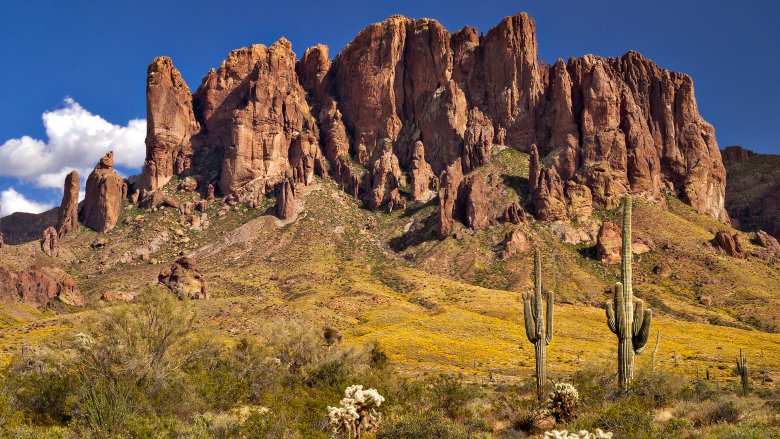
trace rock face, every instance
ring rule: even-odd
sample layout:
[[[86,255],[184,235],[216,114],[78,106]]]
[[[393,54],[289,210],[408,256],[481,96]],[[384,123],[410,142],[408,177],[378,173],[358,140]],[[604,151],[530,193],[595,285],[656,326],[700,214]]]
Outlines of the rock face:
[[[158,58],[150,65],[148,78],[149,126],[144,186],[152,190],[171,175],[204,175],[204,181],[218,181],[222,194],[251,201],[291,174],[296,184],[309,184],[315,174],[329,174],[349,193],[363,200],[374,210],[392,201],[396,208],[401,200],[392,195],[405,175],[411,175],[412,201],[425,200],[435,188],[435,176],[446,172],[452,185],[455,163],[465,175],[489,162],[495,143],[533,154],[529,186],[537,217],[545,221],[588,218],[593,207],[615,208],[626,191],[664,202],[663,194],[676,191],[696,210],[727,222],[724,206],[725,172],[712,127],[699,116],[690,77],[662,69],[634,51],[612,60],[589,55],[547,65],[539,62],[534,21],[524,13],[506,18],[482,37],[476,29],[466,28],[451,34],[436,20],[394,16],[366,28],[331,61],[327,47],[320,45],[307,49],[299,62],[284,38],[269,47],[257,45],[233,51],[217,70],[210,71],[193,97],[168,58]]]
[[[116,172],[113,168],[113,152],[108,152],[99,162],[87,179],[85,200],[80,215],[81,222],[86,226],[99,232],[107,232],[114,228],[118,220],[122,201],[126,192],[125,182]]]
[[[59,255],[59,244],[57,231],[52,227],[48,227],[44,232],[41,241],[41,247],[43,252],[49,256],[53,257]]]
[[[181,257],[170,266],[162,270],[158,277],[158,281],[170,289],[181,299],[209,299],[206,280],[196,266],[193,259],[186,257]]]
[[[36,266],[32,266],[27,269],[17,272],[9,271],[0,267],[0,295],[8,300],[19,300],[29,305],[37,307],[51,305],[53,300],[57,299],[71,306],[83,306],[86,302],[72,278],[60,269]]]
[[[58,236],[61,238],[71,231],[78,228],[78,200],[80,185],[80,181],[78,173],[74,170],[67,175],[65,179],[63,196],[58,213],[58,219],[56,228]]]
[[[278,180],[294,169],[313,168],[314,161],[319,154],[318,128],[306,100],[306,93],[298,80],[296,72],[296,58],[288,41],[283,38],[270,46],[256,45],[231,52],[218,70],[208,73],[193,99],[198,118],[205,130],[201,141],[211,149],[221,150],[223,157],[220,173],[220,188],[223,195],[230,195],[251,181],[257,179]]]
[[[456,213],[459,188],[463,178],[462,169],[460,161],[457,161],[449,166],[440,179],[441,183],[439,191],[439,221],[437,229],[439,238],[443,239],[447,237],[451,234]]]
[[[166,184],[175,175],[185,175],[192,172],[193,154],[192,137],[201,129],[194,116],[190,90],[178,70],[174,67],[171,59],[167,57],[159,57],[154,59],[147,69],[147,120],[146,159],[142,175],[138,187],[143,190],[154,191]]]

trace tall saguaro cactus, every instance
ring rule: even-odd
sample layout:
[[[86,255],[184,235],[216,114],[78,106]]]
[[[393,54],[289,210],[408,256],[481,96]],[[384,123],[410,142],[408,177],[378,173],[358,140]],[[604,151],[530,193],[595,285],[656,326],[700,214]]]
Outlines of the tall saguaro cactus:
[[[637,300],[634,307],[632,283],[631,216],[632,212],[630,195],[626,195],[623,201],[622,260],[622,282],[616,283],[614,291],[614,302],[607,302],[605,306],[608,326],[618,339],[618,377],[620,388],[626,390],[634,374],[634,355],[641,353],[647,343],[652,319],[652,310],[645,309],[643,300]]]
[[[526,335],[529,341],[535,345],[537,391],[537,396],[540,401],[543,397],[543,388],[546,377],[546,347],[551,341],[553,337],[553,292],[547,292],[546,314],[542,314],[542,294],[541,263],[539,251],[537,248],[534,254],[534,281],[535,285],[534,294],[523,294]]]
[[[740,353],[736,363],[737,371],[740,376],[741,383],[742,387],[743,396],[747,395],[749,388],[748,366],[746,357],[740,348]]]

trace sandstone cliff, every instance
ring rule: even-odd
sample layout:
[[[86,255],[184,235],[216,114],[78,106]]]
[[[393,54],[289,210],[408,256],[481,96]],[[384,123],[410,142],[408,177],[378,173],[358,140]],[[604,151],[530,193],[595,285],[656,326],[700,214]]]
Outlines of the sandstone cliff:
[[[276,183],[291,175],[296,184],[309,184],[315,174],[329,174],[346,190],[375,210],[401,196],[406,174],[412,176],[411,200],[422,200],[436,187],[435,179],[457,163],[466,175],[489,161],[495,144],[535,153],[535,164],[529,177],[530,196],[537,217],[545,221],[587,217],[592,206],[614,208],[626,191],[664,202],[664,194],[675,193],[699,212],[727,222],[724,200],[726,175],[712,127],[698,114],[691,77],[665,70],[633,51],[614,59],[589,55],[547,65],[539,62],[534,20],[522,13],[506,18],[483,36],[470,27],[451,34],[438,21],[394,16],[366,28],[331,61],[326,45],[308,48],[299,62],[285,38],[270,46],[257,45],[232,51],[219,69],[210,71],[192,97],[168,58],[158,58],[150,65],[147,91],[150,122],[143,182],[147,189],[158,187],[173,175],[194,175],[200,183],[218,182],[222,194],[241,200],[272,192]]]
[[[61,238],[71,231],[78,228],[78,200],[80,185],[80,181],[78,173],[74,170],[65,177],[63,196],[58,213],[58,219],[56,228],[58,236]]]

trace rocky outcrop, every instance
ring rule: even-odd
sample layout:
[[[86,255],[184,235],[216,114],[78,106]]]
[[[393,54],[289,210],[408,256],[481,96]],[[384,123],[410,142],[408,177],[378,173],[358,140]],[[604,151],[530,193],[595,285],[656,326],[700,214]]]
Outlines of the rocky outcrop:
[[[78,200],[80,185],[80,181],[78,173],[74,170],[67,175],[65,179],[63,196],[58,213],[58,219],[56,228],[58,236],[61,238],[71,231],[78,228]]]
[[[8,300],[18,300],[35,307],[48,306],[53,304],[53,300],[58,299],[65,304],[73,306],[83,306],[86,302],[72,278],[62,270],[54,268],[37,266],[32,266],[27,269],[18,272],[10,271],[0,267],[0,296]]]
[[[113,152],[108,152],[99,162],[87,179],[85,200],[80,213],[80,220],[86,226],[99,232],[107,232],[114,228],[118,220],[122,201],[126,194],[125,181],[116,172],[113,168]]]
[[[747,160],[756,154],[752,151],[737,145],[727,147],[721,151],[722,159],[725,165],[729,165],[743,162]]]
[[[762,230],[759,230],[756,234],[756,243],[762,247],[768,250],[776,255],[780,256],[780,243],[778,240]]]
[[[294,220],[297,216],[297,204],[295,198],[295,184],[291,177],[278,182],[275,188],[276,203],[276,211],[277,217],[283,220]]]
[[[183,176],[192,172],[194,155],[192,138],[200,129],[193,112],[192,96],[188,87],[178,70],[174,67],[171,59],[163,56],[154,59],[147,69],[147,84],[146,88],[147,106],[146,160],[138,188],[153,192],[162,187],[175,175]]]
[[[59,256],[59,243],[57,231],[52,227],[48,227],[43,233],[41,240],[41,248],[44,253],[51,257]]]
[[[401,178],[401,171],[397,157],[388,149],[373,165],[370,181],[370,187],[366,195],[366,202],[369,209],[376,210],[391,200],[391,193],[399,187]]]
[[[299,62],[285,38],[268,47],[259,44],[233,51],[217,70],[210,71],[192,98],[168,58],[157,58],[149,68],[148,89],[150,127],[145,175],[157,175],[160,182],[170,174],[206,176],[201,181],[219,181],[222,194],[251,202],[290,174],[297,184],[309,184],[315,174],[330,174],[349,193],[364,200],[371,210],[387,204],[405,171],[412,175],[412,201],[424,200],[435,187],[431,174],[440,175],[459,162],[465,175],[490,161],[494,143],[531,153],[530,198],[539,220],[587,219],[595,207],[614,208],[625,193],[640,194],[663,203],[667,192],[677,193],[696,210],[724,221],[728,219],[724,206],[725,173],[712,127],[699,116],[690,77],[663,69],[635,52],[608,59],[590,55],[548,65],[539,62],[534,20],[524,13],[507,17],[482,37],[476,29],[466,28],[451,34],[436,20],[394,16],[366,28],[331,61],[326,45],[310,47]]]
[[[153,210],[165,207],[169,207],[177,209],[181,206],[177,199],[158,190],[159,191],[148,192],[142,197],[139,204],[141,208],[146,209]]]
[[[730,234],[724,230],[716,232],[714,240],[717,245],[722,250],[729,256],[739,258],[744,258],[744,247],[740,241],[740,237],[736,234]]]
[[[461,183],[463,179],[462,166],[458,159],[456,162],[449,166],[440,179],[439,200],[439,212],[437,232],[440,239],[448,237],[452,232],[455,216],[456,215],[458,194]]]
[[[296,57],[289,42],[283,38],[270,46],[257,45],[232,51],[219,68],[208,73],[193,98],[198,117],[204,129],[200,141],[223,154],[220,172],[220,188],[223,195],[231,195],[255,179],[277,181],[296,169],[312,167],[319,153],[318,128],[306,99],[306,93],[299,81],[296,72]],[[294,145],[298,145],[298,152],[290,153]]]
[[[430,200],[435,194],[438,184],[438,180],[431,167],[425,159],[425,151],[423,143],[420,140],[415,143],[410,165],[411,185],[411,200],[423,202]]]
[[[519,253],[524,253],[529,251],[531,247],[527,237],[522,230],[515,228],[507,233],[502,243],[503,250],[499,254],[499,256],[503,261]]]
[[[163,269],[158,276],[158,282],[164,285],[176,294],[179,299],[208,299],[209,295],[206,281],[202,274],[196,266],[194,260],[188,257],[181,257],[175,261],[172,265]]]
[[[616,264],[621,262],[621,258],[622,234],[620,229],[614,222],[605,221],[601,226],[598,233],[596,248],[596,258],[601,262],[605,264]]]
[[[729,221],[725,208],[725,172],[712,128],[698,113],[690,77],[665,70],[635,52],[630,52],[620,58],[606,59],[589,55],[566,63],[558,61],[545,74],[546,89],[536,138],[544,164],[555,169],[558,176],[564,182],[572,181],[590,188],[594,205],[615,208],[623,194],[630,192],[662,201],[661,192],[673,189],[680,192],[683,200],[700,212],[724,221]],[[560,209],[550,210],[547,194],[539,194],[532,198],[541,202],[536,211],[548,216],[560,218]],[[551,191],[550,196],[558,197],[559,193]],[[550,189],[539,184],[538,190]]]

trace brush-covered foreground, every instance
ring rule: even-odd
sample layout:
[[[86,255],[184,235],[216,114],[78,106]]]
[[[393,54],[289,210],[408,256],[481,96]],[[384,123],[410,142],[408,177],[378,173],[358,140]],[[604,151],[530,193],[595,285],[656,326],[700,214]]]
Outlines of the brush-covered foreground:
[[[224,339],[196,324],[202,317],[192,304],[178,301],[164,290],[149,288],[138,297],[137,303],[104,310],[62,335],[59,347],[29,349],[14,358],[1,374],[0,432],[8,438],[323,438],[331,436],[327,407],[337,405],[347,387],[357,383],[376,390],[385,400],[377,410],[382,419],[361,437],[366,438],[514,438],[540,436],[551,430],[602,430],[620,438],[690,438],[707,437],[762,438],[780,437],[780,390],[757,385],[745,396],[739,395],[739,386],[711,374],[690,378],[663,367],[654,373],[649,365],[642,365],[627,394],[618,391],[615,374],[607,358],[586,362],[570,372],[552,373],[551,382],[571,382],[578,400],[566,403],[564,411],[536,401],[534,380],[529,377],[510,384],[491,378],[472,380],[468,376],[432,374],[418,378],[403,377],[378,342],[354,348],[339,330],[281,318],[265,322],[257,336],[246,336],[237,341]]]
[[[308,438],[328,433],[325,407],[337,404],[346,386],[357,383],[377,388],[386,398],[384,428],[414,429],[415,404],[426,404],[439,374],[459,378],[446,381],[477,392],[465,407],[477,406],[491,426],[478,430],[500,437],[515,416],[501,412],[501,397],[530,401],[535,349],[524,337],[521,294],[532,290],[533,252],[521,253],[504,260],[498,256],[506,232],[519,227],[541,252],[544,288],[555,293],[555,339],[548,347],[548,377],[573,381],[586,402],[590,384],[575,377],[601,370],[594,380],[609,384],[596,402],[582,404],[578,418],[563,427],[610,427],[599,416],[621,416],[620,404],[649,404],[626,397],[613,398],[617,345],[606,324],[603,306],[619,276],[619,265],[609,266],[595,260],[592,244],[567,245],[559,238],[566,227],[587,230],[588,224],[545,224],[530,220],[518,225],[500,223],[475,233],[456,223],[455,236],[439,241],[435,235],[437,200],[391,214],[367,211],[331,183],[323,180],[300,191],[301,212],[297,220],[283,223],[267,213],[273,199],[254,210],[240,204],[210,207],[208,229],[190,230],[178,224],[179,212],[169,207],[152,212],[125,206],[119,223],[99,249],[90,244],[102,235],[83,228],[62,239],[59,259],[45,256],[37,243],[3,246],[0,265],[17,270],[36,264],[59,266],[72,275],[90,303],[85,309],[61,305],[41,310],[14,302],[0,306],[0,363],[10,366],[9,377],[26,366],[33,351],[72,358],[75,333],[91,334],[104,314],[142,306],[109,304],[99,299],[107,291],[136,294],[155,284],[160,270],[183,253],[193,256],[208,281],[212,298],[190,304],[198,314],[187,340],[198,337],[214,351],[176,344],[189,367],[211,368],[214,361],[232,361],[246,343],[262,351],[255,359],[278,358],[266,334],[286,331],[269,329],[285,321],[318,334],[326,326],[344,336],[335,351],[360,350],[378,341],[392,366],[392,372],[378,371],[364,359],[350,366],[348,378],[329,388],[326,398],[300,382],[321,363],[308,364],[309,372],[283,372],[270,388],[255,375],[236,375],[242,389],[258,386],[264,390],[231,399],[224,388],[177,412],[161,400],[134,404],[149,431],[169,431],[228,420],[258,406],[268,407],[286,428]],[[650,411],[654,430],[679,418],[689,419],[680,429],[695,429],[705,435],[727,435],[729,429],[756,429],[759,438],[775,422],[767,407],[776,407],[775,383],[780,379],[780,339],[777,307],[780,303],[780,262],[750,256],[742,260],[725,255],[711,245],[714,230],[736,232],[669,196],[666,207],[637,199],[633,214],[634,234],[649,244],[650,251],[634,257],[634,292],[654,309],[653,333],[644,353],[637,357],[638,372],[652,370],[653,359],[661,377],[649,373],[637,381],[664,379],[690,389],[705,381],[714,391],[701,405],[686,391]],[[739,417],[743,425],[705,426],[692,412],[728,397],[739,381],[733,369],[741,347],[747,355],[753,389],[751,396],[734,400],[746,411]],[[71,387],[62,402],[68,414],[38,416],[23,407],[2,416],[8,426],[58,424],[85,435],[84,410],[77,406],[83,395]],[[477,171],[498,173],[522,204],[526,197],[527,155],[506,148]],[[191,369],[176,367],[182,389],[222,381],[202,374],[202,384]],[[465,419],[431,410],[434,424],[468,429]],[[177,192],[175,179],[163,190],[184,202],[199,196]],[[596,219],[620,220],[620,211],[596,211]],[[383,437],[437,437],[429,432],[407,433]],[[741,234],[748,253],[755,248],[748,234]],[[18,389],[4,393],[17,407]],[[661,330],[658,351],[653,355],[656,330]],[[671,269],[665,274],[656,271],[659,264]],[[266,368],[252,363],[238,369]]]

